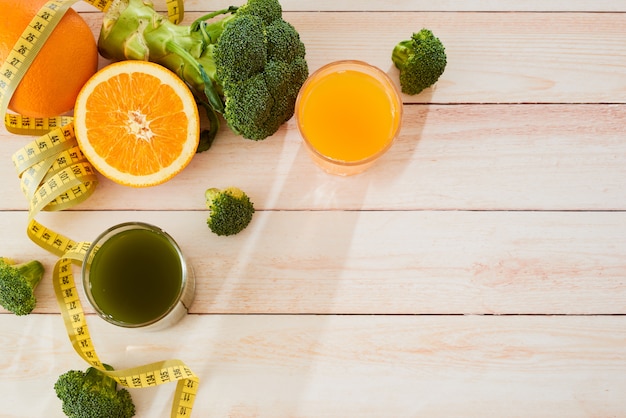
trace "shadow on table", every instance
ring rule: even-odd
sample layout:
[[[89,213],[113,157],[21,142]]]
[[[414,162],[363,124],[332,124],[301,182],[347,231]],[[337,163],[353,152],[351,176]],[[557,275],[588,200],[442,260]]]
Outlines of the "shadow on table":
[[[413,120],[405,120],[402,132],[389,152],[369,170],[356,176],[343,177],[326,174],[311,161],[292,124],[270,140],[283,142],[272,175],[263,174],[269,181],[262,209],[256,213],[252,224],[237,237],[215,239],[223,246],[216,249],[212,263],[221,278],[213,279],[209,289],[200,289],[210,312],[231,314],[218,321],[224,326],[211,329],[213,342],[228,341],[233,345],[231,355],[225,358],[219,353],[229,349],[213,347],[217,358],[211,360],[211,347],[207,347],[207,361],[198,373],[209,380],[209,387],[220,387],[219,376],[223,376],[235,399],[224,400],[222,407],[247,408],[243,410],[228,410],[228,415],[263,416],[273,403],[281,405],[281,414],[295,417],[302,402],[315,402],[310,376],[315,375],[317,361],[325,362],[315,347],[325,334],[326,325],[334,314],[374,314],[355,310],[354,298],[363,292],[354,288],[363,284],[363,276],[373,260],[362,260],[363,240],[377,240],[376,235],[365,235],[373,228],[361,226],[361,211],[369,209],[371,194],[387,188],[412,160],[428,108],[424,107]],[[237,352],[241,357],[241,364],[237,360]],[[289,207],[280,207],[288,201]],[[220,403],[219,398],[210,401]]]

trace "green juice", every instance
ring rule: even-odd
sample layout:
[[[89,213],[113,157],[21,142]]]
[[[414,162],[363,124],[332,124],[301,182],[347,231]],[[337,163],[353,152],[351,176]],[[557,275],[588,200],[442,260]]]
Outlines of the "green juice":
[[[181,291],[183,276],[183,268],[180,254],[167,237],[148,229],[129,229],[111,236],[99,247],[92,259],[89,269],[89,287],[93,300],[102,313],[114,321],[132,326],[151,322],[163,316],[176,303]]]

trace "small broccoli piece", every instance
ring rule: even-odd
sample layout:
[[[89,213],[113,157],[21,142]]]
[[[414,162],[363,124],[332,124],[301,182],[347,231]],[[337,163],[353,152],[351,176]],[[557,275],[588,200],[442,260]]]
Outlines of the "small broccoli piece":
[[[255,210],[251,201],[247,195],[241,190],[235,187],[230,187],[222,190],[215,188],[207,189],[205,193],[206,206],[210,211],[207,221],[208,227],[217,235],[224,236],[237,234],[247,227],[251,220]]]
[[[35,260],[20,264],[17,264],[12,260],[5,258],[0,258],[0,305],[18,316],[30,314],[36,305],[36,299],[34,294],[34,290],[42,279],[44,272],[44,267],[39,261]]]
[[[413,33],[411,39],[399,42],[394,48],[392,52],[392,60],[400,72],[399,78],[402,92],[410,95],[414,95],[431,86],[436,82],[443,73],[445,69],[447,61],[444,45],[429,29],[423,29],[417,33]]]
[[[198,152],[206,149],[218,131],[219,120],[218,115],[222,115],[233,132],[248,139],[261,140],[272,135],[293,116],[298,92],[308,76],[308,67],[305,57],[305,47],[296,29],[282,17],[282,6],[278,0],[251,0],[239,7],[234,6],[213,12],[199,18],[188,26],[174,24],[158,14],[148,0],[118,0],[112,4],[105,16],[98,43],[100,53],[106,58],[115,60],[138,59],[156,62],[172,70],[191,87],[199,103],[203,104],[211,124],[210,132],[206,133]]]
[[[59,377],[54,386],[57,397],[62,401],[63,412],[70,418],[129,418],[135,415],[135,407],[130,394],[126,389],[117,390],[117,384],[115,380],[95,368],[91,367],[84,371],[70,370]],[[110,365],[104,365],[106,370],[114,370]]]

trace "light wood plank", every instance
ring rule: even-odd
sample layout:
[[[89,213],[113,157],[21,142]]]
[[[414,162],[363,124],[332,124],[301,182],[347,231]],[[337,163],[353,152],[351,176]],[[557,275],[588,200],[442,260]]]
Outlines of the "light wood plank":
[[[188,317],[172,329],[152,334],[114,328],[91,314],[88,319],[100,357],[120,369],[174,357],[182,359],[203,379],[194,416],[223,417],[531,417],[618,417],[626,411],[626,289],[625,126],[626,118],[626,3],[608,0],[539,1],[423,0],[362,1],[284,0],[285,17],[303,34],[312,71],[331,60],[353,58],[367,61],[398,77],[388,57],[395,42],[426,25],[446,43],[450,64],[436,88],[405,100],[406,117],[400,138],[378,166],[361,176],[345,179],[326,175],[311,164],[303,149],[293,121],[261,144],[243,140],[225,131],[211,151],[198,156],[179,177],[160,187],[136,191],[103,180],[93,198],[71,211],[39,214],[41,222],[76,239],[91,239],[113,223],[137,219],[163,226],[182,245],[198,275],[197,298]],[[51,269],[56,259],[26,238],[26,205],[10,163],[11,154],[30,139],[0,133],[0,195],[0,256],[42,259],[48,276],[38,289],[39,304],[35,314],[20,318],[1,312],[0,395],[4,417],[63,417],[51,385],[64,370],[87,367],[71,349],[52,292]],[[207,187],[237,185],[249,192],[259,209],[250,228],[234,238],[215,237],[206,229],[203,193]],[[174,385],[133,392],[140,418],[168,416]],[[225,0],[188,0],[187,23],[206,11],[232,4]],[[103,15],[78,3],[95,35]]]
[[[280,0],[284,11],[380,11],[384,12],[393,11],[504,11],[508,12],[517,11],[564,12],[621,12],[626,11],[626,6],[623,2],[612,0],[526,0],[522,2],[515,0],[486,1],[482,0],[442,0],[438,1],[426,0],[353,0],[340,2],[328,0]],[[233,5],[242,5],[246,1],[238,0],[186,0],[184,4],[187,11],[208,11],[217,10]],[[89,12],[95,9],[86,3],[80,2],[73,7],[78,10]],[[167,10],[165,0],[154,0],[153,2],[157,8],[162,11]]]
[[[446,47],[448,64],[436,87],[419,95],[405,98],[407,102],[469,103],[566,102],[624,102],[626,95],[626,75],[623,70],[626,60],[626,45],[621,41],[626,33],[626,14],[448,13],[346,13],[346,16],[305,14],[293,14],[293,20],[307,46],[307,57],[313,70],[330,61],[345,59],[361,59],[392,73],[396,72],[389,57],[395,44],[423,27],[428,27],[440,38]],[[374,41],[371,28],[376,28]],[[345,25],[346,20],[351,21],[352,25]]]
[[[321,13],[286,12],[284,17],[297,28],[307,48],[307,60],[312,71],[331,61],[346,59],[364,60],[397,77],[397,72],[391,60],[391,53],[396,43],[424,27],[430,28],[445,43],[448,60],[447,68],[434,89],[429,89],[416,96],[405,96],[405,101],[413,103],[516,103],[520,102],[563,103],[626,103],[626,46],[623,41],[626,37],[626,13],[531,13],[395,12],[381,13],[367,12]],[[98,35],[102,13],[84,13],[96,36]],[[186,13],[185,23],[189,23],[202,14],[197,12]]]
[[[626,317],[408,316],[379,317],[363,316],[308,316],[192,315],[167,332],[147,333],[117,329],[93,317],[88,318],[96,349],[102,359],[119,369],[171,358],[180,358],[202,379],[193,416],[204,417],[413,417],[417,416],[483,418],[519,417],[534,418],[565,416],[572,418],[621,416],[626,407]],[[87,365],[72,350],[58,315],[37,315],[19,319],[0,314],[3,348],[0,355],[0,392],[4,401],[3,417],[63,417],[52,388],[57,376],[69,369],[84,369]],[[132,391],[139,418],[168,417],[174,389],[172,384]]]
[[[197,275],[197,295],[191,310],[196,313],[454,314],[626,314],[624,278],[626,274],[626,212],[548,212],[372,211],[292,211],[258,212],[247,229],[235,237],[217,237],[205,225],[206,212],[105,212],[63,212],[39,217],[43,224],[78,241],[94,239],[104,229],[122,221],[143,221],[156,224],[172,234],[186,253]],[[25,235],[26,217],[24,213],[4,212],[0,218],[0,227],[7,243],[3,244],[4,257],[42,259],[48,270],[47,278],[38,290],[39,303],[37,312],[58,312],[50,278],[55,258],[31,243]]]
[[[137,209],[163,210],[202,210],[204,206],[204,190],[210,187],[239,186],[252,197],[258,209],[304,210],[309,209],[410,210],[414,209],[581,210],[626,210],[626,143],[623,139],[623,128],[626,124],[626,107],[622,105],[501,105],[415,106],[405,106],[405,118],[400,136],[387,155],[369,171],[356,177],[342,178],[325,174],[311,162],[303,147],[293,119],[273,137],[260,142],[249,141],[235,136],[224,128],[212,149],[195,157],[190,166],[170,182],[154,188],[130,189],[102,179],[94,195],[77,208],[86,210]],[[0,160],[1,191],[0,210],[22,210],[28,207],[10,160],[11,154],[32,138],[1,135]]]

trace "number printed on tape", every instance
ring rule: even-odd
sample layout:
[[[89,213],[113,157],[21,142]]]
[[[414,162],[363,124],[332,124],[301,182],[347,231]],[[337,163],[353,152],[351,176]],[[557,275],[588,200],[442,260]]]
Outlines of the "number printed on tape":
[[[41,136],[13,154],[12,159],[21,182],[21,188],[29,202],[29,221],[26,235],[44,249],[60,257],[54,267],[53,281],[56,298],[73,348],[85,361],[113,378],[121,385],[136,388],[150,387],[176,381],[177,385],[171,412],[173,418],[189,418],[198,388],[199,378],[181,360],[169,360],[123,370],[106,371],[95,350],[73,276],[73,264],[81,264],[90,246],[90,242],[77,242],[45,227],[33,219],[40,210],[62,210],[77,204],[91,195],[97,183],[96,172],[81,152],[75,139],[71,117],[33,118],[7,113],[8,105],[13,94],[29,67],[64,14],[77,0],[51,0],[44,4],[25,29],[6,59],[0,67],[0,113],[4,116],[5,126],[10,133]],[[178,23],[183,19],[183,0],[167,0],[168,15],[171,22]],[[114,0],[84,0],[104,12],[109,8]]]

